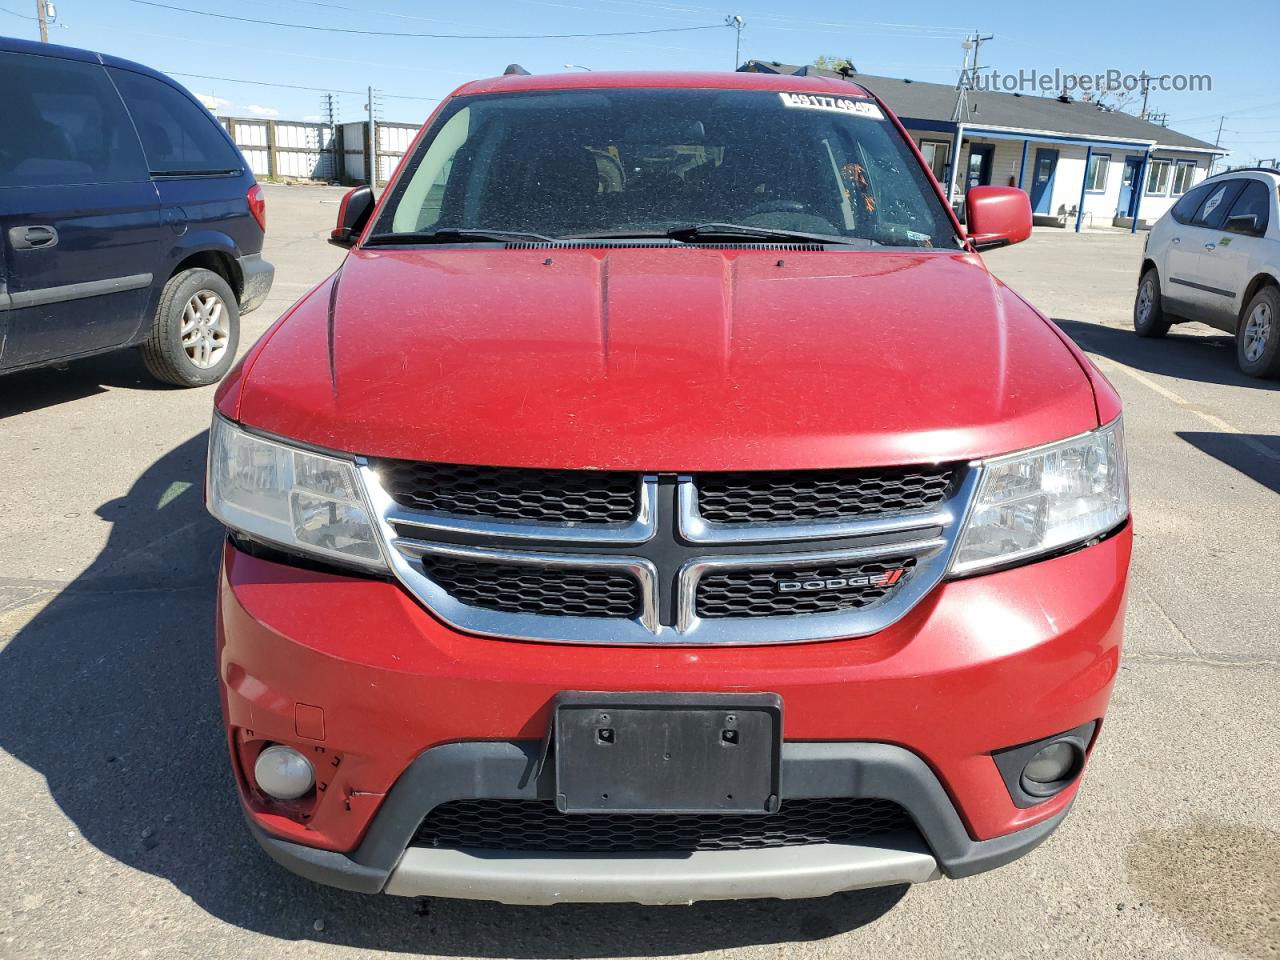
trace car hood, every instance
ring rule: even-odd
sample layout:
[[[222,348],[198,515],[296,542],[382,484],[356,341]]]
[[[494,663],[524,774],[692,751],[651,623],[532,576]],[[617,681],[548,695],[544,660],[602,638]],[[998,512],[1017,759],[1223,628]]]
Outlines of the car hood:
[[[374,456],[476,464],[669,471],[864,466],[976,458],[1033,446],[1092,429],[1098,421],[1089,377],[1054,327],[991,276],[976,255],[935,252],[808,252],[717,249],[691,246],[576,250],[468,248],[354,251],[335,275],[312,291],[254,350],[219,403],[224,413],[262,430],[327,448]]]

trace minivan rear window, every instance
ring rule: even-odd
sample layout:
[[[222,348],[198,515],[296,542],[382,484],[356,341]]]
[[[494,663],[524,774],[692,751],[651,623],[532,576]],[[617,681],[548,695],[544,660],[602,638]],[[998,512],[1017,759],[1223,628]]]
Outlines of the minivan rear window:
[[[126,182],[146,179],[148,171],[130,121],[102,66],[59,58],[0,52],[0,175],[0,186],[36,186]]]
[[[223,134],[216,120],[201,106],[167,83],[127,70],[108,68],[132,116],[144,148],[151,173],[157,176],[208,175],[238,172],[244,167],[242,159]]]

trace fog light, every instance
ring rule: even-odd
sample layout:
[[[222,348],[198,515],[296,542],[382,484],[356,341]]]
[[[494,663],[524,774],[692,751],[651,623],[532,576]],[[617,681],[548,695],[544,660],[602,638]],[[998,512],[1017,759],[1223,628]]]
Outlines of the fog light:
[[[298,751],[290,747],[277,744],[266,748],[259,755],[255,763],[254,772],[256,783],[263,792],[276,799],[283,800],[297,799],[310,791],[314,783],[314,773],[310,762]]]
[[[1092,742],[1098,725],[1096,720],[1073,729],[1017,746],[995,751],[992,756],[1013,802],[1016,807],[1026,809],[1043,802],[1069,788],[1079,777],[1084,767],[1086,752]]]
[[[1083,765],[1083,754],[1079,744],[1071,740],[1057,740],[1043,747],[1034,754],[1022,770],[1021,789],[1032,797],[1049,797],[1061,791],[1076,777]]]
[[[1039,784],[1048,784],[1067,779],[1076,763],[1077,753],[1076,748],[1070,743],[1061,741],[1048,745],[1037,753],[1024,768],[1023,775],[1026,779]]]

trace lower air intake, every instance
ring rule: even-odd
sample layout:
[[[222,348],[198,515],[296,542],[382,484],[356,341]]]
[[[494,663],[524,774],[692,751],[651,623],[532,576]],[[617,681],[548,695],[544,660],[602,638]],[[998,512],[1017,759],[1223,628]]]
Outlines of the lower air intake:
[[[768,815],[685,815],[561,814],[551,800],[511,800],[479,799],[450,801],[433,809],[415,834],[413,845],[438,848],[585,853],[759,849],[831,843],[857,843],[888,832],[915,829],[905,810],[888,800],[854,798],[785,799],[779,812]]]

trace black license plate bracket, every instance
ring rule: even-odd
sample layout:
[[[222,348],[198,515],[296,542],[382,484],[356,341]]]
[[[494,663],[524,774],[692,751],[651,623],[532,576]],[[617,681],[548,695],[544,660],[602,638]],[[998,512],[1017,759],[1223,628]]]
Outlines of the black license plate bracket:
[[[560,693],[554,704],[552,723],[557,808],[563,813],[697,814],[702,813],[767,814],[779,810],[781,790],[782,701],[777,694],[591,693]]]

